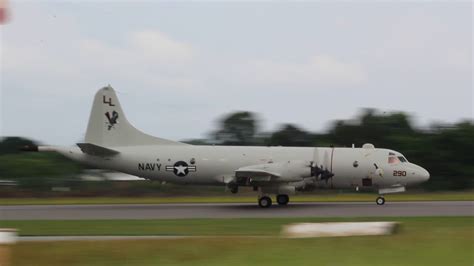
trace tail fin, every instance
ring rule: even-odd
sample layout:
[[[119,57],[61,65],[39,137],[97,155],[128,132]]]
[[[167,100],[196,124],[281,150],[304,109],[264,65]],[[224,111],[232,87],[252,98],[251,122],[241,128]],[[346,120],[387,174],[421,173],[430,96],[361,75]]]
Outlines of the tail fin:
[[[96,93],[89,121],[85,138],[85,142],[102,146],[125,146],[148,145],[186,145],[186,144],[154,137],[146,134],[133,127],[127,120],[113,88],[109,86],[101,89]]]

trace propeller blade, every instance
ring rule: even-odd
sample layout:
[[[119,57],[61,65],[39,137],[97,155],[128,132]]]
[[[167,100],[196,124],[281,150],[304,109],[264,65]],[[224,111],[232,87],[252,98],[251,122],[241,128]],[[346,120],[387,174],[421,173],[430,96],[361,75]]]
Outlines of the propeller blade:
[[[330,171],[328,169],[328,165],[330,161],[330,155],[328,151],[324,151],[323,161],[320,161],[318,148],[314,148],[313,160],[310,164],[311,170],[311,174],[312,176],[326,181],[327,184],[328,180],[329,179],[331,178],[335,175]]]
[[[329,179],[333,177],[334,175],[333,173],[327,170],[326,171],[325,169],[321,175],[321,180],[325,180],[327,183],[328,179]]]
[[[313,167],[317,167],[317,165],[319,162],[319,152],[318,148],[314,148],[313,157]]]
[[[320,174],[321,169],[317,166],[319,162],[319,153],[318,148],[314,148],[313,155],[313,160],[310,165],[311,171],[311,176],[314,177],[318,177]]]

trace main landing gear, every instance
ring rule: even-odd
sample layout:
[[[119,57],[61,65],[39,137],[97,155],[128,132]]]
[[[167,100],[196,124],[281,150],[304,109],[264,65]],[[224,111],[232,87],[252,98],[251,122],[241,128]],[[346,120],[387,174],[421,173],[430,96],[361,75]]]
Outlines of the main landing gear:
[[[258,203],[260,207],[264,208],[268,208],[272,205],[272,201],[270,197],[265,195],[266,196],[262,196],[258,199]],[[279,194],[278,196],[277,194],[276,200],[279,206],[280,205],[287,205],[289,201],[289,196],[285,194]]]
[[[264,208],[268,208],[272,205],[272,201],[270,197],[266,196],[263,196],[259,198],[258,202],[260,207]]]
[[[379,205],[384,205],[385,201],[384,197],[382,196],[380,196],[376,198],[376,204]]]
[[[279,194],[281,195],[277,195],[277,197],[276,197],[278,205],[287,205],[289,201],[289,196],[284,194]]]

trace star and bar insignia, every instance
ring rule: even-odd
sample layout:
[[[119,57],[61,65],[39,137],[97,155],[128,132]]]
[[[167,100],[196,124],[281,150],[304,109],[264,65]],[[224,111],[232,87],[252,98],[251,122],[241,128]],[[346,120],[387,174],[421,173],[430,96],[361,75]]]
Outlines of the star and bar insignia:
[[[196,172],[196,166],[194,165],[188,165],[186,162],[182,161],[178,161],[173,165],[169,165],[165,167],[166,171],[173,172],[176,176],[183,177],[187,175],[188,175],[189,172]]]

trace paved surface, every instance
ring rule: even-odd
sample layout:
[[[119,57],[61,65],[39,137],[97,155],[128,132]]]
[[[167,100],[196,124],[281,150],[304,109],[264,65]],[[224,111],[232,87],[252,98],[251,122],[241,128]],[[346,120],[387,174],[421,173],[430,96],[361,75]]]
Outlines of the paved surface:
[[[239,203],[235,204],[142,204],[117,205],[45,205],[35,206],[31,205],[23,206],[0,206],[0,220],[55,220],[102,219],[155,219],[208,218],[235,218],[292,217],[359,217],[382,216],[474,216],[474,201],[427,201],[425,202],[388,202],[382,206],[378,206],[374,203],[364,202],[313,203],[291,203],[287,206],[273,206],[267,209],[263,209],[254,204]]]

